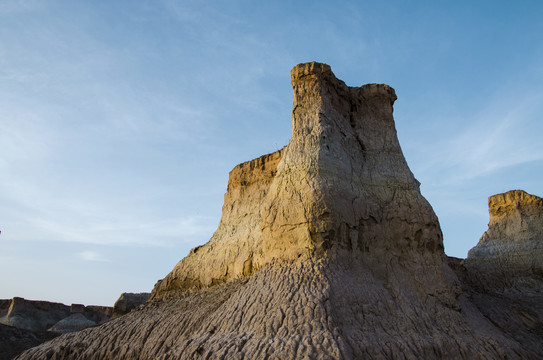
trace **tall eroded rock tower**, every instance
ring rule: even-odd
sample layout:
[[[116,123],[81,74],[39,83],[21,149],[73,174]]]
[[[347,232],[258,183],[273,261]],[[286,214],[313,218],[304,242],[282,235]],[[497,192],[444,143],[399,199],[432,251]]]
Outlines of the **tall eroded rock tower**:
[[[293,90],[292,137],[288,145],[279,151],[239,165],[231,171],[219,226],[208,243],[194,249],[162,280],[157,283],[147,305],[97,328],[62,337],[22,354],[22,359],[37,359],[45,353],[59,358],[82,359],[118,358],[123,359],[231,359],[338,359],[529,358],[534,354],[506,335],[489,320],[463,295],[460,281],[448,265],[438,220],[431,207],[420,193],[419,184],[407,166],[398,141],[393,116],[394,90],[386,85],[372,84],[350,88],[335,77],[328,65],[313,62],[295,66],[290,73]]]
[[[291,70],[291,80],[294,93],[292,123],[292,139],[284,149],[238,166],[231,172],[221,221],[217,231],[206,245],[195,249],[162,281],[156,286],[153,297],[159,297],[173,290],[195,286],[204,286],[246,276],[274,261],[294,261],[300,258],[356,259],[380,268],[385,262],[420,261],[431,266],[441,266],[443,253],[442,237],[438,221],[431,207],[420,193],[419,184],[407,166],[398,141],[393,116],[393,104],[396,99],[395,91],[387,85],[371,84],[360,87],[349,87],[335,77],[328,65],[313,62],[299,65]],[[442,279],[432,279],[432,284],[443,284]]]

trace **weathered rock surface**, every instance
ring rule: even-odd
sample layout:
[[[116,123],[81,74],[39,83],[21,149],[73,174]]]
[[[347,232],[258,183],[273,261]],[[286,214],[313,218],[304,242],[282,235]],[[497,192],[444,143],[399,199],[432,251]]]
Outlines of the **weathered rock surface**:
[[[72,304],[70,307],[70,315],[77,314],[82,314],[86,318],[98,324],[102,323],[109,320],[112,316],[113,308],[109,306],[102,306],[90,305],[86,306],[81,304]]]
[[[11,304],[12,299],[0,299],[0,318],[1,318],[7,315],[8,312]]]
[[[542,292],[541,283],[543,279],[543,199],[520,190],[509,191],[509,192],[492,196],[488,199],[490,219],[488,229],[483,235],[477,245],[469,253],[464,263],[474,281],[486,290],[498,292],[515,290],[534,291]]]
[[[535,359],[543,356],[542,347],[532,342],[526,347],[521,338],[512,336],[479,309],[461,289],[466,286],[451,269],[443,250],[442,235],[437,217],[419,190],[419,184],[407,166],[397,138],[393,117],[394,90],[386,85],[371,84],[360,87],[348,87],[334,76],[328,65],[315,63],[297,65],[290,74],[294,92],[292,139],[282,150],[239,165],[231,171],[220,225],[208,243],[192,250],[153,290],[150,301],[126,315],[97,327],[65,335],[25,352],[19,359],[104,359],[232,358],[263,359],[389,359],[394,358]]]
[[[196,286],[206,286],[249,275],[276,259],[295,260],[302,256],[338,256],[342,253],[363,254],[370,248],[374,255],[364,257],[368,260],[378,259],[377,254],[396,257],[405,252],[426,258],[443,255],[441,233],[437,219],[430,205],[420,194],[419,185],[407,165],[398,142],[392,112],[396,96],[393,89],[386,85],[371,84],[356,88],[348,87],[334,76],[328,65],[315,63],[298,65],[290,72],[294,93],[292,138],[286,148],[240,165],[231,171],[221,220],[218,229],[209,242],[203,246],[193,249],[153,291],[152,298],[159,298],[169,291]],[[375,266],[383,266],[379,259]]]
[[[181,260],[169,275],[155,286],[153,297],[161,296],[172,290],[176,292],[181,288],[189,288],[193,286],[208,286],[252,274],[260,266],[257,262],[256,256],[261,252],[261,219],[265,210],[263,203],[277,172],[277,166],[281,160],[285,149],[263,156],[237,166],[230,172],[227,190],[225,195],[222,216],[217,230],[208,243],[204,245],[191,250],[188,256]]]
[[[466,260],[452,259],[453,267],[463,283],[464,291],[471,302],[506,335],[522,344],[524,348],[532,350],[538,357],[543,358],[543,199],[519,190],[491,196],[488,201],[490,218],[489,227],[475,247],[471,249]]]
[[[108,320],[111,316],[112,312],[112,307],[92,306],[86,306],[78,304],[73,304],[69,306],[59,303],[40,301],[27,300],[19,297],[15,297],[10,300],[3,300],[1,304],[0,312],[3,316],[0,319],[1,324],[12,326],[22,329],[33,331],[44,331],[49,329],[60,321],[74,314],[79,313],[94,324],[101,323]],[[7,302],[10,305],[6,310],[2,310]]]
[[[10,306],[5,316],[0,319],[0,323],[23,329],[34,331],[41,331],[46,330],[57,322],[70,315],[70,307],[63,304],[44,301],[32,301],[17,297],[14,297],[10,302]]]
[[[28,300],[18,297],[0,300],[0,359],[10,359],[27,349],[54,338],[62,333],[73,331],[77,331],[90,326],[94,326],[107,320],[111,315],[111,308],[96,306],[88,306],[73,304],[69,306],[59,303]]]
[[[149,299],[150,293],[122,293],[118,300],[114,303],[113,312],[112,318],[114,318],[124,315],[128,313],[137,307],[143,304]]]

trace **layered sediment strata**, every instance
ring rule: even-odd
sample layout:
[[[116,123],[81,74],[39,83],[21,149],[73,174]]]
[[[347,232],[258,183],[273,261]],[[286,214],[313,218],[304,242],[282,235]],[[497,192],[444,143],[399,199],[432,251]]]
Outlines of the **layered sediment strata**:
[[[438,358],[533,359],[543,356],[543,349],[531,341],[528,346],[499,327],[462,293],[459,279],[447,264],[439,222],[430,205],[420,193],[419,184],[407,166],[398,141],[393,116],[394,90],[387,85],[371,84],[360,87],[348,87],[334,76],[328,65],[314,62],[295,66],[291,72],[293,90],[292,137],[288,145],[280,151],[240,165],[231,172],[219,227],[208,243],[191,251],[153,290],[150,301],[126,315],[98,327],[66,335],[24,353],[19,359],[39,359],[44,353],[53,358],[80,359],[141,359],[196,358],[295,359],[308,358],[331,359],[434,359]]]

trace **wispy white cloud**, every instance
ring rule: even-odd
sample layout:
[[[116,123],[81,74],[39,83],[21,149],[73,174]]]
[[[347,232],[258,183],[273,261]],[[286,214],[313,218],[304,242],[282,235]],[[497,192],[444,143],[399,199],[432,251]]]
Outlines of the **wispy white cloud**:
[[[458,129],[449,129],[447,137],[441,137],[439,143],[433,142],[420,142],[419,147],[427,149],[424,156],[419,158],[417,164],[418,170],[422,172],[423,176],[436,183],[452,185],[465,183],[480,177],[489,175],[510,167],[526,163],[543,160],[543,144],[540,140],[540,134],[543,129],[539,116],[541,109],[540,105],[543,101],[543,94],[536,94],[528,98],[503,99],[492,102],[477,114],[466,116]],[[518,100],[518,104],[511,101]]]
[[[543,128],[541,120],[543,93],[532,91],[530,95],[518,88],[512,87],[504,90],[500,89],[493,98],[483,97],[478,105],[479,111],[471,113],[460,108],[452,117],[442,113],[439,120],[429,121],[430,126],[424,127],[419,126],[407,139],[407,143],[413,142],[417,145],[407,146],[407,159],[415,175],[422,183],[421,190],[430,202],[439,217],[444,234],[446,250],[449,255],[465,257],[468,250],[476,244],[481,234],[485,231],[488,220],[487,198],[494,194],[513,189],[529,190],[529,184],[533,176],[538,176],[533,171],[527,172],[529,168],[539,172],[537,164],[543,164],[543,143],[540,139]],[[532,186],[536,193],[542,186]]]
[[[77,253],[77,256],[81,259],[85,261],[96,262],[110,262],[110,260],[105,257],[101,254],[95,251],[85,251]]]

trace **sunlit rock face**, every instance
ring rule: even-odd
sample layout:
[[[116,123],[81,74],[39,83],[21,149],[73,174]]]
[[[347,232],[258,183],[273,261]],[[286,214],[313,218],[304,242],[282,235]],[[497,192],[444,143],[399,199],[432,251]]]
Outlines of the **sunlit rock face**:
[[[440,265],[443,252],[442,237],[437,218],[428,202],[421,196],[418,183],[407,166],[398,141],[392,113],[396,94],[388,85],[371,84],[360,87],[349,87],[335,77],[328,64],[308,63],[295,66],[290,74],[294,95],[291,141],[284,149],[237,166],[231,171],[220,224],[217,231],[206,245],[192,250],[154,290],[153,296],[157,298],[177,289],[195,286],[208,286],[249,275],[266,265],[279,260],[295,261],[300,258],[355,258],[380,268],[385,258],[398,262],[414,259]]]
[[[99,327],[64,336],[25,352],[20,359],[41,359],[45,353],[52,358],[75,359],[195,359],[267,359],[397,359],[467,359],[538,358],[543,352],[534,341],[526,348],[523,342],[505,332],[481,312],[461,289],[466,286],[449,267],[443,249],[442,235],[437,217],[419,190],[419,184],[407,166],[398,141],[393,116],[394,90],[386,85],[372,84],[350,88],[335,77],[328,65],[313,62],[298,65],[290,71],[293,90],[292,139],[282,150],[239,165],[231,171],[219,226],[209,242],[193,250],[154,288],[149,301],[131,312]]]
[[[261,218],[265,209],[262,205],[277,172],[277,167],[282,158],[284,150],[278,151],[238,165],[230,172],[227,191],[224,197],[222,216],[217,230],[207,244],[191,250],[187,257],[180,261],[168,276],[157,283],[151,297],[161,297],[176,293],[180,290],[195,287],[209,286],[234,279],[238,279],[251,274],[258,269],[256,262],[256,254],[261,254],[262,240]]]

